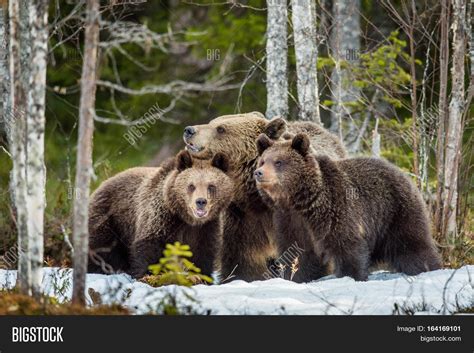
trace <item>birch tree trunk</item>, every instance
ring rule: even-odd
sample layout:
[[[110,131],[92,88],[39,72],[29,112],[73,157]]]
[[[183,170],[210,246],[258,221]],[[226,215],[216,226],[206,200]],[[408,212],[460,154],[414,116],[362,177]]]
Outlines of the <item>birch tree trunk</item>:
[[[6,133],[8,139],[10,138],[9,133],[9,123],[6,119],[5,108],[6,102],[8,99],[8,88],[9,77],[8,79],[7,42],[8,44],[7,37],[8,33],[7,26],[6,9],[3,5],[5,4],[0,4],[0,122],[1,122],[0,126]]]
[[[31,48],[33,44],[29,26],[30,22],[29,17],[29,0],[17,0],[20,4],[20,53],[21,75],[22,84],[24,88],[25,94],[25,99],[28,100],[29,82],[30,78],[31,54]],[[25,113],[28,102],[26,102],[25,109]]]
[[[435,221],[434,219],[436,233],[439,237],[443,232],[444,188],[444,177],[445,167],[444,163],[445,145],[445,134],[447,118],[447,90],[448,80],[449,62],[448,58],[449,54],[449,36],[450,14],[450,9],[449,0],[441,0],[440,36],[440,63],[439,67],[440,77],[440,88],[438,105],[439,111],[437,137],[436,159],[437,173],[437,187],[436,202]]]
[[[11,147],[12,133],[12,123],[13,121],[11,112],[10,91],[11,87],[9,61],[9,38],[10,38],[8,14],[8,3],[6,2],[1,3],[0,10],[0,128],[4,131],[7,138],[8,146]],[[12,191],[13,187],[9,189]],[[13,193],[12,195],[12,201],[13,199]]]
[[[47,58],[48,28],[48,6],[49,0],[30,0],[28,7],[31,50],[29,64],[29,90],[27,100],[27,143],[28,149],[26,170],[28,191],[27,200],[29,249],[31,266],[32,286],[33,294],[37,296],[40,294],[42,277],[44,226],[44,211],[46,203],[45,191],[46,171],[44,160],[45,105]]]
[[[470,69],[470,74],[471,78],[470,83],[470,89],[474,89],[472,85],[474,82],[474,32],[473,34],[474,26],[474,1],[469,1],[467,5],[466,31],[468,38],[469,47]]]
[[[11,120],[12,136],[10,148],[13,162],[12,182],[13,190],[13,195],[16,212],[16,218],[18,237],[18,271],[17,284],[21,293],[31,295],[31,268],[29,258],[29,253],[27,223],[27,193],[26,170],[26,100],[24,88],[22,81],[21,49],[20,44],[20,5],[18,1],[9,1],[9,26],[10,36],[9,59],[10,81],[10,101],[11,111],[7,113]]]
[[[410,52],[410,60],[411,86],[411,95],[410,93],[411,101],[412,125],[412,134],[413,140],[412,144],[413,152],[413,171],[416,177],[416,183],[419,190],[421,187],[418,157],[419,159],[419,138],[418,129],[419,119],[417,111],[418,100],[417,95],[417,89],[416,66],[415,62],[416,58],[415,46],[416,46],[415,38],[416,12],[416,7],[415,0],[411,0],[411,16],[408,22],[407,29],[405,32],[408,35]]]
[[[357,101],[360,97],[360,93],[355,87],[350,84],[350,79],[349,72],[341,68],[341,61],[345,60],[356,64],[359,59],[360,51],[360,0],[334,0],[333,5],[333,27],[331,37],[331,41],[332,55],[335,61],[335,67],[331,75],[331,88],[334,104],[331,113],[331,123],[330,130],[340,136],[341,140],[344,138],[342,122],[345,117],[350,116],[350,110],[344,106],[344,103],[351,101]],[[351,122],[349,141],[354,143],[357,128],[354,122]]]
[[[85,305],[85,284],[88,256],[88,213],[90,180],[92,173],[92,150],[95,108],[96,75],[99,33],[99,0],[87,0],[84,57],[81,80],[81,94],[79,111],[80,119],[79,126],[78,147],[76,168],[73,229],[74,255],[73,303]]]
[[[312,0],[292,0],[292,17],[296,59],[297,83],[298,100],[300,112],[299,113],[299,119],[321,123],[319,109],[319,98],[317,78],[317,46],[315,2]]]
[[[372,149],[371,147],[372,152],[372,156],[375,157],[380,158],[380,154],[381,150],[380,146],[381,144],[381,139],[380,135],[378,131],[379,119],[380,118],[376,117],[376,121],[374,129],[372,133]]]
[[[462,116],[464,112],[464,104],[465,94],[464,81],[465,73],[464,58],[466,51],[466,0],[453,0],[452,4],[453,14],[453,21],[452,26],[453,32],[452,45],[453,49],[451,73],[452,79],[452,85],[451,98],[449,106],[449,117],[447,125],[446,138],[445,168],[444,179],[445,202],[444,207],[445,236],[450,240],[457,236],[456,220],[458,197],[458,192],[457,188],[459,167],[461,155],[462,121]]]
[[[267,105],[266,116],[269,120],[276,116],[280,116],[285,118],[288,114],[288,101],[287,62],[287,0],[267,0],[267,34],[266,51]]]

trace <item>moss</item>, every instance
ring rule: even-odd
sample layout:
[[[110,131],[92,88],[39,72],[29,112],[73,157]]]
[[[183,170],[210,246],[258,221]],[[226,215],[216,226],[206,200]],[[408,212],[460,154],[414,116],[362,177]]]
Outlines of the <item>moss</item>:
[[[119,305],[101,305],[89,307],[83,307],[69,303],[58,303],[55,298],[44,296],[37,300],[29,296],[20,294],[15,291],[0,291],[0,315],[128,315],[130,314],[129,310]]]

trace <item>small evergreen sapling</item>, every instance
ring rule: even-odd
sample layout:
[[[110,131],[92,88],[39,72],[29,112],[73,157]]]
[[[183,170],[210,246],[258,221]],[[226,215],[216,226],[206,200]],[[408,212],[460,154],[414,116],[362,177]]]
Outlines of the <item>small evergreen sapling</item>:
[[[189,260],[192,256],[189,245],[182,244],[178,241],[173,244],[167,244],[159,263],[154,265],[150,265],[149,268],[153,275],[145,276],[143,281],[154,287],[173,284],[190,287],[194,284],[205,283],[212,283],[212,278],[205,275],[201,274],[201,270],[197,267]]]

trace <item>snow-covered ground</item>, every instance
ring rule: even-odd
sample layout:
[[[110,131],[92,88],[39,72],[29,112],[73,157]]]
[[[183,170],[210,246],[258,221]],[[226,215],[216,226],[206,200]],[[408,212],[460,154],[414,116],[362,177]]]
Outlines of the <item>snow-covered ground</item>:
[[[382,315],[411,312],[442,314],[449,314],[461,308],[472,307],[474,300],[474,266],[465,266],[457,270],[445,269],[413,276],[383,272],[373,273],[367,282],[356,282],[350,278],[336,278],[329,276],[312,283],[300,284],[280,279],[252,282],[236,281],[226,284],[209,286],[199,285],[189,288],[171,286],[153,288],[143,283],[135,281],[125,274],[109,275],[87,274],[87,287],[93,289],[92,296],[97,297],[99,292],[102,303],[120,302],[138,314],[161,311],[159,304],[168,295],[176,296],[179,308],[191,308],[193,313],[228,314],[301,314],[305,315],[326,314],[369,314]],[[62,300],[69,299],[72,293],[72,271],[54,268],[44,268],[43,292]],[[10,287],[15,283],[16,272],[0,270],[0,288]],[[92,302],[90,294],[87,299]]]

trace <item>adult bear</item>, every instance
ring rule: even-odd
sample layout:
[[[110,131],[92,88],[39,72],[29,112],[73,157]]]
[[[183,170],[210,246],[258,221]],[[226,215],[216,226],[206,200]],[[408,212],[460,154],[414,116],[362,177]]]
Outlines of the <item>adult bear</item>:
[[[304,123],[297,122],[288,124],[282,119],[267,120],[261,113],[253,112],[244,114],[226,115],[211,120],[208,124],[186,127],[183,136],[187,150],[191,152],[194,158],[210,159],[217,153],[222,153],[228,156],[232,172],[230,175],[234,182],[234,191],[233,199],[225,215],[223,244],[222,248],[220,273],[223,280],[240,279],[248,281],[264,279],[267,274],[269,262],[278,257],[286,249],[277,249],[273,221],[273,212],[259,195],[253,175],[256,168],[258,153],[255,141],[262,132],[274,139],[285,138],[284,134],[293,134],[304,131],[310,134],[312,147],[316,152],[342,158],[346,155],[343,145],[336,137],[323,128],[316,124],[308,122]],[[318,271],[324,270],[318,264],[314,264]]]
[[[285,214],[276,230],[280,238],[288,242],[301,241],[304,247],[313,247],[329,261],[334,261],[337,276],[350,276],[357,280],[367,280],[369,267],[382,261],[390,264],[395,270],[411,275],[441,268],[441,260],[430,232],[430,222],[420,193],[407,177],[397,168],[384,160],[375,158],[354,158],[335,161],[325,156],[318,156],[310,153],[310,140],[306,134],[300,132],[290,141],[273,142],[263,133],[257,140],[258,151],[261,155],[255,175],[258,190],[272,201],[272,207],[290,209],[299,214],[306,230],[301,233],[287,232]],[[316,279],[306,274],[300,281],[304,282]],[[307,268],[306,262],[300,262],[300,267]]]
[[[88,271],[98,273],[124,271],[139,279],[146,274],[149,265],[158,263],[166,244],[178,241],[189,245],[193,254],[191,259],[207,276],[212,274],[222,239],[223,221],[223,212],[227,209],[233,194],[233,181],[225,174],[229,171],[227,157],[217,153],[211,161],[193,160],[188,151],[182,151],[174,158],[170,159],[157,168],[131,168],[107,180],[93,193],[89,211],[90,254]]]

